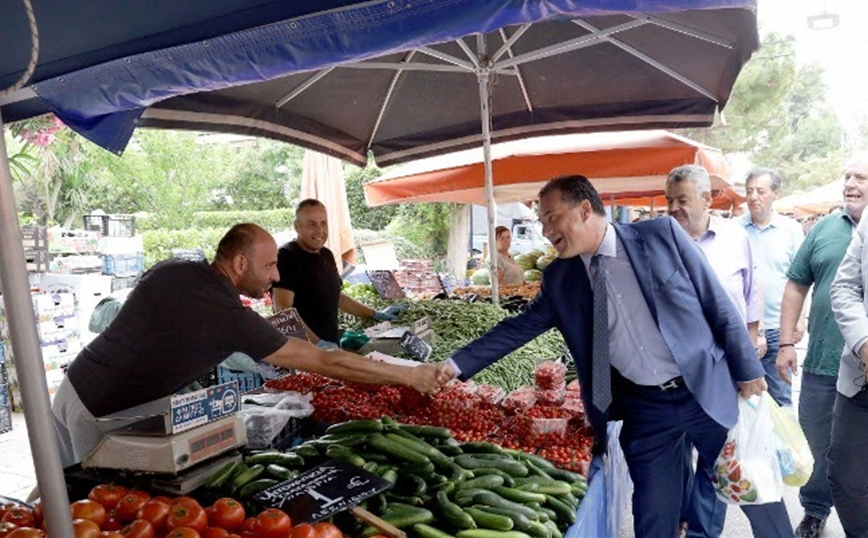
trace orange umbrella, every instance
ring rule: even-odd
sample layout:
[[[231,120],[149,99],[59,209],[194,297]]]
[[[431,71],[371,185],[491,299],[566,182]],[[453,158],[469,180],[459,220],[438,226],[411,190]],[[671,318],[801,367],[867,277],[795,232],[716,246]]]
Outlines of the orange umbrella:
[[[551,178],[571,174],[582,174],[589,178],[606,202],[614,196],[618,203],[646,200],[642,205],[649,205],[651,197],[662,196],[667,174],[674,167],[685,164],[700,164],[708,170],[712,178],[712,190],[723,191],[729,188],[730,167],[720,151],[666,131],[654,130],[565,135],[534,138],[491,145],[495,199],[497,203],[521,202],[536,199],[539,189]],[[481,151],[474,149],[416,161],[399,167],[364,186],[368,206],[408,202],[446,202],[486,204],[483,156]],[[665,199],[658,205],[665,206]]]

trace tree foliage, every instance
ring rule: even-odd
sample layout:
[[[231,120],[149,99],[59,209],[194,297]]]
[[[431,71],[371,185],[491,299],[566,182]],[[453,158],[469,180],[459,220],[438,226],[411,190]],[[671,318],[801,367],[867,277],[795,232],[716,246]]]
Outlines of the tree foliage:
[[[405,238],[420,248],[420,252],[427,258],[438,261],[446,256],[453,204],[445,203],[421,203],[417,204],[406,204],[398,206],[398,213],[385,230],[393,235]]]
[[[384,230],[397,214],[397,206],[391,205],[369,208],[365,199],[363,185],[368,182],[378,178],[383,174],[381,170],[372,164],[364,168],[347,165],[344,169],[346,190],[351,219],[354,228],[370,230]]]
[[[246,210],[259,210],[289,208],[298,201],[302,176],[302,168],[303,148],[285,143],[261,139],[253,144],[240,147],[234,161],[234,167],[225,174],[218,183],[222,184],[219,190],[215,205],[221,209]]]

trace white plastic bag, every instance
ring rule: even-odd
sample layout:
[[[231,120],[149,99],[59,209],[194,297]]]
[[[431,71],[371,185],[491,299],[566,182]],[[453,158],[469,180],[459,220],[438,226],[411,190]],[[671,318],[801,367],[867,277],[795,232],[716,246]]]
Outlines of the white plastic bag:
[[[726,503],[740,505],[763,504],[780,501],[783,493],[783,483],[779,463],[777,458],[774,428],[769,409],[770,395],[766,391],[759,397],[748,400],[738,397],[739,415],[738,423],[728,432],[726,441],[716,462],[712,479],[718,497]]]
[[[248,447],[257,449],[270,447],[275,439],[293,419],[299,419],[311,415],[314,409],[311,404],[312,394],[303,395],[296,392],[282,392],[274,394],[245,395],[240,413],[244,421],[248,440]]]
[[[805,436],[796,418],[791,409],[781,409],[773,399],[769,407],[774,428],[777,454],[784,483],[791,486],[801,487],[805,485],[811,477],[814,465],[814,459]]]

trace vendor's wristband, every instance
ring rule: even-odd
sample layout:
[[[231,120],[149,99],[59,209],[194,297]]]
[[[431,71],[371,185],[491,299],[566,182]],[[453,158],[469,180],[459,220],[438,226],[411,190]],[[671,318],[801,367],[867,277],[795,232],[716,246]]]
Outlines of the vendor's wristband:
[[[793,343],[783,343],[778,345],[779,348],[788,347],[794,347],[795,344]]]

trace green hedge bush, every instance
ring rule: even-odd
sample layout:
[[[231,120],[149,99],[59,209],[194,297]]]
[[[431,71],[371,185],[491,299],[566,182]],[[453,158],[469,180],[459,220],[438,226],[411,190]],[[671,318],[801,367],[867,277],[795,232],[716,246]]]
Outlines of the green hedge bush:
[[[149,268],[158,262],[172,257],[172,249],[201,249],[210,261],[213,257],[218,243],[229,227],[216,228],[191,229],[183,230],[149,230],[141,233],[145,254],[145,265]]]
[[[224,232],[235,224],[242,222],[251,222],[271,231],[276,231],[291,228],[294,220],[294,209],[288,208],[256,211],[206,211],[193,213],[193,221],[188,227],[201,229],[216,228],[222,228]],[[156,221],[147,215],[136,215],[136,228],[138,232],[155,231]]]

